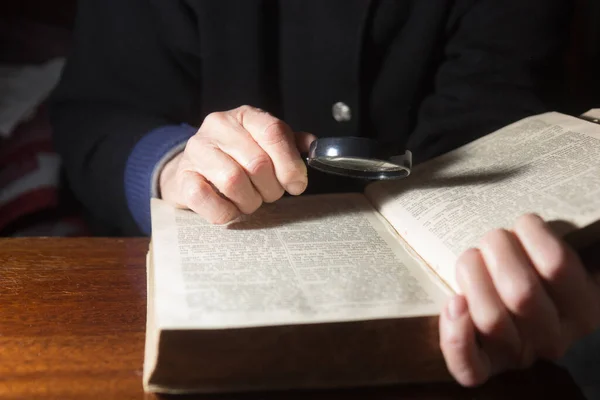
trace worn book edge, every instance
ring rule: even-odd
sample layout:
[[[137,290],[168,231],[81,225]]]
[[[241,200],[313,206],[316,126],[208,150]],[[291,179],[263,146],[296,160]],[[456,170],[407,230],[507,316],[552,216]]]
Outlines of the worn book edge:
[[[147,297],[146,325],[144,358],[143,369],[143,384],[144,390],[149,392],[158,389],[151,385],[152,374],[157,366],[157,362],[159,339],[160,333],[154,322],[155,315],[154,312],[154,270],[152,246],[152,241],[150,241],[149,248],[146,257]]]

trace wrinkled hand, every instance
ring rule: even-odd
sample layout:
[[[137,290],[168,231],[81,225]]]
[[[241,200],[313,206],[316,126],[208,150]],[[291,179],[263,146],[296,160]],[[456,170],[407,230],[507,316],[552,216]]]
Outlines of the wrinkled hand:
[[[500,230],[492,231],[485,236],[478,249],[467,250],[458,260],[456,274],[461,293],[452,299],[440,317],[440,343],[449,370],[458,382],[466,386],[475,386],[483,383],[491,376],[504,370],[529,367],[538,359],[554,360],[562,356],[573,342],[599,328],[600,324],[600,280],[586,272],[577,254],[555,235],[541,218],[533,215],[525,215],[518,221],[513,231]]]
[[[284,190],[293,195],[300,195],[307,187],[307,170],[299,152],[306,151],[315,137],[306,133],[294,133],[284,122],[257,108],[243,106],[234,110],[213,113],[207,116],[198,131],[187,143],[184,151],[167,163],[161,172],[159,181],[161,197],[168,202],[182,208],[189,208],[211,223],[222,224],[234,220],[242,213],[250,214],[257,210],[263,202],[274,202],[284,194]]]

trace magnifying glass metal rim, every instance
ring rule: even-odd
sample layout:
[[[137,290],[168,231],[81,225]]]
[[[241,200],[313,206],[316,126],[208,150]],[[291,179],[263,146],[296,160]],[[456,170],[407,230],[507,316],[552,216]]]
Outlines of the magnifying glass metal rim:
[[[390,154],[390,149],[371,139],[359,137],[331,137],[327,138],[319,138],[311,143],[307,159],[308,166],[327,173],[349,177],[373,180],[388,180],[405,178],[410,175],[412,167],[412,154],[409,150],[400,155]],[[365,163],[382,164],[393,165],[392,170],[388,167],[377,170],[356,167],[352,168],[347,167],[347,161],[353,159]],[[345,167],[334,166],[336,157],[345,161]]]

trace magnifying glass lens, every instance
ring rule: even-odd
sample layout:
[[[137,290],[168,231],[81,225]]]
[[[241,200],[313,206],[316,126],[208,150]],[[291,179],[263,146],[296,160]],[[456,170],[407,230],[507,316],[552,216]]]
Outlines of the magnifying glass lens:
[[[325,164],[334,167],[352,170],[361,171],[378,172],[397,171],[401,169],[398,165],[386,161],[380,160],[351,157],[345,157],[342,156],[338,157],[321,157],[317,160],[323,164]]]
[[[412,156],[409,150],[402,155],[389,156],[385,147],[375,141],[366,138],[356,137],[344,137],[342,138],[321,138],[316,140],[311,144],[307,159],[308,165],[323,172],[357,178],[382,180],[383,179],[398,179],[406,177],[410,174],[412,163]]]

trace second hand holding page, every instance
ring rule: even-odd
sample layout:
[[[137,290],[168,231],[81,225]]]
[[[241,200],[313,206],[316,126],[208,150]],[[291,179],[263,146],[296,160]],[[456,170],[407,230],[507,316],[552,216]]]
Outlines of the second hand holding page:
[[[511,229],[517,218],[525,213],[535,213],[548,221],[568,222],[567,230],[558,232],[561,236],[600,220],[600,130],[598,126],[582,120],[557,113],[548,113],[521,121],[416,168],[409,180],[402,182],[378,182],[367,187],[366,195],[388,221],[397,228],[402,237],[453,290],[458,292],[454,268],[458,256],[470,247],[475,247],[487,231],[497,228]]]

